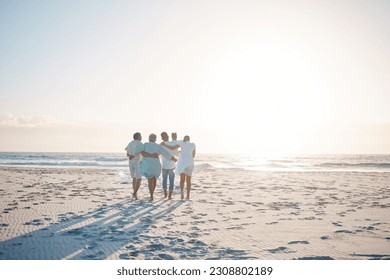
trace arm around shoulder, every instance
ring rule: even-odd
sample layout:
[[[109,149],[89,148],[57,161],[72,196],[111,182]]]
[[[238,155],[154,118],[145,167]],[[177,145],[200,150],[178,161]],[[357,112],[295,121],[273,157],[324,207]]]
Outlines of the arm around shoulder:
[[[174,150],[179,148],[180,146],[181,145],[176,145],[172,146],[168,145],[163,142],[161,144],[162,146],[171,150]]]
[[[153,154],[143,151],[141,153],[143,157],[144,157],[158,158],[159,157],[158,153],[153,153]]]

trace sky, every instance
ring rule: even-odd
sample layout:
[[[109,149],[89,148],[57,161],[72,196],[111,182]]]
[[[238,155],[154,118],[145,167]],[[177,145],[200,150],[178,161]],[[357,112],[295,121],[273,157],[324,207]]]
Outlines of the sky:
[[[246,153],[258,155],[300,153],[390,153],[390,16],[390,2],[385,0],[323,0],[225,1],[221,0],[195,1],[98,1],[0,0],[0,151],[101,152],[122,152],[134,133],[140,131],[146,142],[150,133],[177,132],[180,138],[188,134],[200,153]]]

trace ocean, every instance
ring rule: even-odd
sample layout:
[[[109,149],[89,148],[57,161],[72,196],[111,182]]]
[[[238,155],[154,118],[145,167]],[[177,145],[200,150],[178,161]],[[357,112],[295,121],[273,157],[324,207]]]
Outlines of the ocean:
[[[195,169],[232,169],[251,170],[269,172],[275,171],[294,172],[382,172],[390,172],[390,155],[300,155],[281,157],[256,157],[244,155],[199,154],[195,158]],[[25,152],[0,152],[0,166],[58,167],[99,168],[123,169],[128,167],[128,160],[124,153],[47,153]]]

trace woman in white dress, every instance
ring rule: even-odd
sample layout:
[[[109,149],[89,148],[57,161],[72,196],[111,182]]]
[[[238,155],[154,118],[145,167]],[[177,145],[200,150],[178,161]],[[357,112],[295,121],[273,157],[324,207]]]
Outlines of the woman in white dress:
[[[172,150],[176,149],[180,147],[181,148],[180,159],[177,164],[176,172],[180,177],[181,198],[184,199],[184,187],[185,181],[187,186],[187,199],[191,198],[190,197],[191,185],[191,178],[194,168],[194,160],[196,153],[196,148],[195,144],[190,142],[190,137],[186,135],[182,141],[177,141],[175,146],[170,146],[163,143],[161,145],[167,148]]]

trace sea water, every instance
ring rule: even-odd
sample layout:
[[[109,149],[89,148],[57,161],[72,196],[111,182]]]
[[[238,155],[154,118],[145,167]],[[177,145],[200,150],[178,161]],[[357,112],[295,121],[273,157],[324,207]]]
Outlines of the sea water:
[[[361,172],[390,172],[390,155],[299,155],[280,157],[267,157],[231,154],[198,154],[195,159],[195,169],[232,169],[264,171],[307,172],[336,171]],[[44,152],[40,153],[34,152],[0,152],[0,166],[60,167],[97,168],[105,168],[122,169],[128,167],[128,159],[124,153],[50,153]]]

